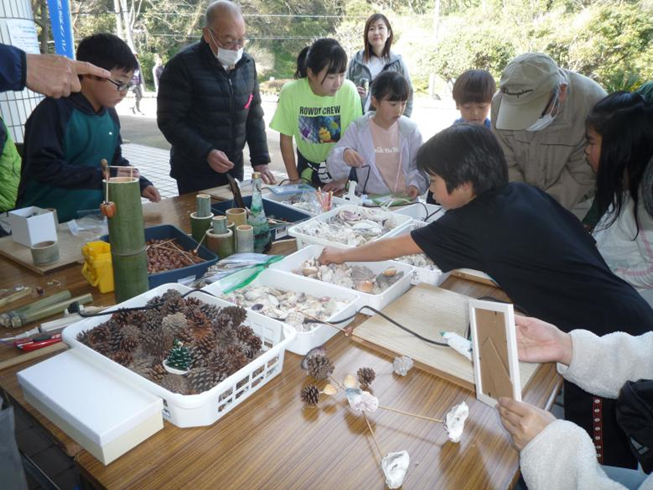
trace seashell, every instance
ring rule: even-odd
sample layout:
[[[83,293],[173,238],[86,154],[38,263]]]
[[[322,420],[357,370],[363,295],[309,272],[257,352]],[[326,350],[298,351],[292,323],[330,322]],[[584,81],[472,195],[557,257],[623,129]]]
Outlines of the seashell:
[[[384,276],[388,277],[392,277],[396,275],[397,273],[397,269],[394,267],[388,267],[383,273]]]
[[[346,391],[346,396],[351,409],[356,413],[370,412],[371,413],[377,410],[379,405],[379,399],[370,394],[369,392],[354,388],[348,388]]]
[[[356,290],[366,293],[372,293],[374,289],[374,284],[372,281],[366,280],[368,281],[361,281],[357,283],[356,284]]]
[[[263,309],[264,307],[264,305],[260,303],[250,306],[253,311],[259,311]]]
[[[269,296],[266,300],[270,303],[269,304],[276,308],[277,307],[280,305],[279,300],[274,296]]]
[[[401,487],[410,464],[410,459],[407,451],[390,453],[382,459],[381,466],[386,479],[386,484],[389,489],[397,489]]]
[[[413,361],[410,357],[404,356],[394,358],[393,365],[394,374],[395,373],[401,376],[405,376],[408,372],[414,365]]]
[[[248,290],[244,295],[245,299],[252,301],[258,299],[263,294],[258,290]]]
[[[331,396],[337,394],[337,388],[330,384],[327,384],[322,391],[322,393]]]
[[[449,440],[455,443],[459,442],[463,433],[465,422],[469,414],[469,409],[464,401],[455,406],[446,414],[444,427],[447,432]]]
[[[353,388],[351,389],[357,388],[358,384],[358,381],[353,375],[349,374],[344,378],[343,385],[347,388]]]
[[[318,273],[318,268],[313,266],[307,266],[303,268],[302,269],[302,273],[304,276],[308,276],[315,275]]]

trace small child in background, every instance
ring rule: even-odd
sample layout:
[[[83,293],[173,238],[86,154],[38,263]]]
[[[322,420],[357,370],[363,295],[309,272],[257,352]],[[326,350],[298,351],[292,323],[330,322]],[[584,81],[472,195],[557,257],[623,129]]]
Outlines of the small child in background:
[[[484,70],[468,70],[459,76],[454,84],[452,95],[456,103],[456,107],[460,112],[461,117],[454,122],[454,124],[461,123],[483,124],[485,127],[490,128],[490,122],[488,117],[491,107],[492,98],[496,90],[496,84],[494,79],[490,73]]]
[[[387,71],[379,75],[372,86],[372,105],[376,110],[367,113],[350,125],[344,135],[331,152],[327,160],[327,167],[333,178],[337,180],[345,178],[349,175],[351,168],[355,169],[360,191],[364,194],[405,196],[412,200],[426,191],[428,187],[428,177],[417,168],[416,157],[423,140],[417,124],[403,115],[411,90],[407,81],[399,72]]]
[[[280,149],[289,180],[293,181],[306,180],[316,187],[323,186],[324,190],[336,190],[344,188],[346,180],[334,183],[326,168],[326,160],[329,153],[353,121],[363,114],[359,95],[353,82],[344,79],[347,65],[347,54],[335,39],[317,39],[310,48],[304,48],[298,56],[295,80],[284,85],[279,96],[278,106],[269,127],[280,132]],[[293,148],[293,137],[297,146],[297,161]]]
[[[77,60],[86,61],[111,71],[111,78],[105,79],[85,74],[81,78],[81,92],[62,99],[45,98],[35,109],[26,123],[24,159],[18,196],[17,207],[37,206],[43,208],[55,208],[61,223],[78,217],[78,211],[97,210],[103,200],[103,176],[100,161],[105,159],[113,166],[126,168],[112,169],[111,175],[139,177],[142,196],[154,202],[160,201],[160,194],[150,181],[139,175],[122,155],[119,119],[114,107],[123,100],[132,86],[130,82],[138,64],[130,49],[124,41],[111,34],[96,34],[83,39],[80,43],[77,52]]]
[[[458,77],[453,87],[452,95],[456,103],[457,110],[459,110],[461,117],[455,120],[453,124],[467,123],[483,125],[489,129],[491,124],[488,116],[491,109],[491,104],[493,96],[496,91],[496,83],[492,75],[487,70],[467,70]],[[429,190],[427,197],[427,203],[432,204],[438,204],[434,198],[433,193]]]

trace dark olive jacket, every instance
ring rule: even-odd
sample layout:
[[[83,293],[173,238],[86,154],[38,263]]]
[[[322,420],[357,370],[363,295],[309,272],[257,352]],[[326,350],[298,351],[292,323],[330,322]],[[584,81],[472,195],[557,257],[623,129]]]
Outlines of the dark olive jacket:
[[[253,59],[245,53],[233,70],[227,72],[217,60],[207,43],[203,39],[185,48],[169,61],[161,77],[158,95],[157,121],[160,129],[171,144],[171,176],[184,186],[185,191],[198,190],[228,183],[226,176],[212,170],[206,161],[209,153],[212,149],[222,150],[235,165],[229,174],[242,180],[243,172],[243,149],[246,142],[249,146],[251,165],[266,164],[270,162],[255,63]]]

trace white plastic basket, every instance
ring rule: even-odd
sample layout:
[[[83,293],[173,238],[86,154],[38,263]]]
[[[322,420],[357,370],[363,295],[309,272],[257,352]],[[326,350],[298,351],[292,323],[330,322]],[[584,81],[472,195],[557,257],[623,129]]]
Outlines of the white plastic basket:
[[[316,216],[316,214],[306,209],[300,208],[289,203],[290,198],[294,196],[284,195],[278,195],[271,193],[265,195],[265,199],[274,201],[279,204],[294,210],[302,212],[308,214],[312,216]],[[337,197],[333,197],[332,201],[332,205],[333,209],[348,204],[348,201]]]
[[[401,215],[408,216],[414,220],[419,221],[424,221],[427,223],[431,223],[437,220],[444,215],[444,211],[441,206],[420,202],[394,210],[395,213]]]
[[[353,246],[342,243],[335,242],[306,234],[302,231],[314,221],[326,221],[337,213],[343,210],[358,211],[362,209],[378,213],[386,219],[394,220],[396,224],[394,229],[377,238],[373,241],[388,237],[397,232],[409,222],[412,221],[410,217],[375,208],[364,208],[353,205],[344,205],[306,221],[293,226],[288,230],[288,234],[296,238],[297,242],[297,248],[300,249],[312,244],[342,248],[354,248]]]
[[[295,339],[296,333],[294,328],[269,319],[249,310],[245,324],[249,325],[262,340],[265,352],[241,369],[206,392],[196,395],[183,395],[171,392],[97,352],[77,340],[77,335],[109,320],[110,316],[100,316],[85,319],[66,328],[63,332],[63,341],[89,362],[104,369],[128,383],[151,392],[163,399],[163,416],[179,428],[211,425],[232,410],[282,371],[285,349]],[[185,295],[192,289],[181,285],[172,283],[162,285],[127,301],[110,308],[111,312],[120,308],[143,306],[151,299],[173,289]],[[187,296],[218,307],[231,306],[231,304],[201,291],[196,291]]]
[[[357,292],[322,282],[316,281],[278,270],[266,269],[249,285],[254,287],[259,286],[273,287],[281,290],[301,292],[316,297],[328,297],[349,303],[326,320],[333,322],[352,316],[356,313],[360,298]],[[309,332],[296,332],[296,338],[285,349],[297,354],[304,355],[311,349],[324,343],[337,334],[338,330],[328,325],[315,323]],[[222,295],[220,280],[202,289],[216,295]],[[337,324],[341,327],[345,327],[353,318],[345,322]],[[279,320],[267,319],[276,323],[283,324]],[[283,323],[286,327],[295,329]]]
[[[410,288],[413,271],[413,267],[405,264],[387,261],[383,262],[353,262],[347,264],[351,265],[357,265],[367,267],[377,275],[381,273],[390,267],[394,267],[399,272],[403,272],[403,276],[399,280],[386,290],[379,294],[370,294],[320,281],[312,278],[306,278],[302,275],[295,274],[293,271],[297,269],[307,260],[319,257],[324,247],[317,245],[312,245],[297,251],[297,252],[270,266],[270,269],[283,271],[292,274],[296,277],[334,286],[347,291],[354,291],[360,295],[360,299],[357,308],[358,309],[364,306],[369,306],[381,310],[405,293]],[[367,310],[363,312],[368,315],[373,315],[373,311]]]
[[[415,285],[422,283],[438,286],[444,282],[449,277],[450,273],[443,273],[437,266],[433,265],[432,267],[413,267],[412,284]],[[392,231],[388,236],[391,237],[400,236],[409,233],[416,228],[420,228],[428,225],[428,223],[423,221],[412,220],[400,228]],[[402,262],[396,261],[390,261],[396,264],[400,264],[406,266],[410,265]]]

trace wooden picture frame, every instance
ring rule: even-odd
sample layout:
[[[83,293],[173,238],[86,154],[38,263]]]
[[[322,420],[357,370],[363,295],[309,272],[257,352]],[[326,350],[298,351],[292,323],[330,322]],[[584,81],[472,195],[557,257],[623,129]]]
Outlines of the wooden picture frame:
[[[521,386],[513,305],[488,301],[469,299],[469,306],[472,340],[473,362],[477,399],[489,405],[494,407],[500,397],[509,397],[521,402]]]

